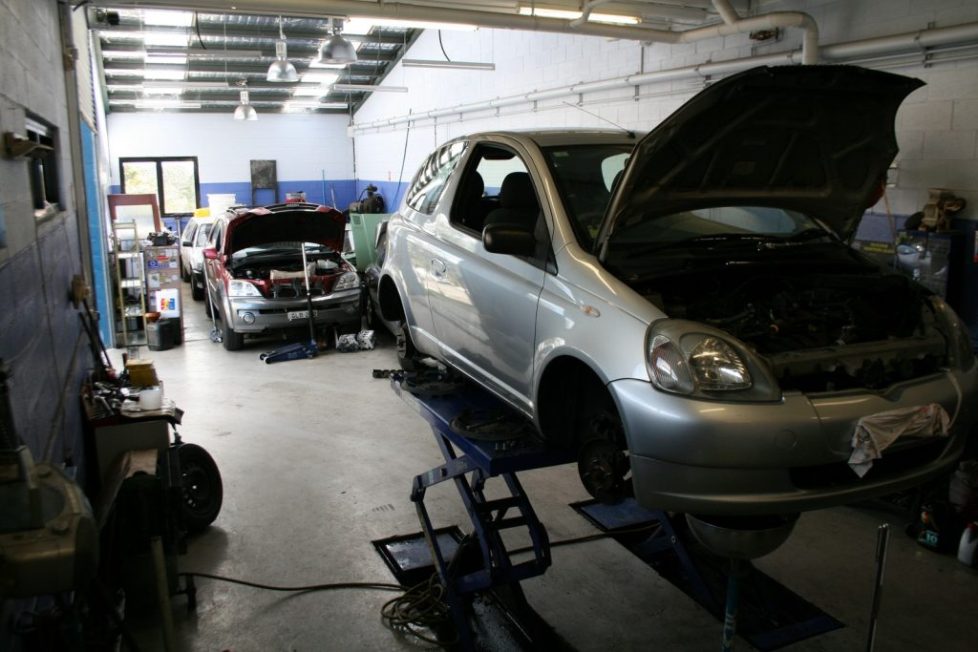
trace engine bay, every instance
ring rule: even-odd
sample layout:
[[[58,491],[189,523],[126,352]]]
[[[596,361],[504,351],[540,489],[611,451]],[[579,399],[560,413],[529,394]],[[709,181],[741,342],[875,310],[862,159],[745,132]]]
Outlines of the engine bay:
[[[263,295],[275,298],[292,298],[305,297],[305,275],[308,274],[311,296],[319,296],[329,293],[336,279],[348,270],[345,262],[340,255],[334,252],[324,252],[307,255],[307,273],[303,273],[302,256],[297,252],[275,256],[249,256],[233,265],[230,269],[233,278],[249,280],[258,286]]]
[[[924,290],[905,277],[876,271],[865,273],[833,273],[815,270],[791,272],[782,267],[750,266],[743,270],[721,273],[694,273],[643,286],[643,295],[671,317],[698,321],[722,330],[748,345],[767,361],[783,389],[811,392],[835,391],[857,387],[877,389],[936,372],[946,360],[946,342],[937,329]]]

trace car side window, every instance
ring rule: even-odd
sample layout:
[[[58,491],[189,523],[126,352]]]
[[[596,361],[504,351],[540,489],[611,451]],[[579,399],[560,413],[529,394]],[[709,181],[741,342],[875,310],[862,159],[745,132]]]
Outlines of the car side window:
[[[183,245],[188,246],[193,242],[194,238],[194,234],[196,230],[197,224],[196,222],[191,222],[187,227],[183,234],[182,243]]]
[[[481,240],[483,228],[490,214],[495,213],[498,222],[505,214],[497,211],[503,208],[501,198],[504,182],[509,175],[514,175],[510,179],[510,191],[514,189],[518,177],[523,177],[519,194],[510,192],[509,200],[527,205],[525,220],[531,220],[529,213],[539,214],[539,204],[531,184],[525,183],[529,178],[528,168],[521,158],[509,148],[483,143],[476,147],[464,171],[458,186],[449,218],[452,225]]]
[[[439,148],[427,158],[418,171],[406,195],[406,203],[412,208],[422,213],[429,214],[433,213],[444,190],[448,179],[454,170],[466,148],[466,141],[454,141]]]

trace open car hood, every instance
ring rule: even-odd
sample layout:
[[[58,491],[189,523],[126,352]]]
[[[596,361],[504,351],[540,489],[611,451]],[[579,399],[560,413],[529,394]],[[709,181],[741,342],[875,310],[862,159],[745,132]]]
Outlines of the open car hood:
[[[898,150],[894,132],[894,118],[899,105],[908,94],[924,84],[920,80],[852,66],[787,66],[754,68],[716,82],[685,103],[637,144],[612,197],[597,240],[598,253],[603,259],[608,241],[616,229],[651,217],[710,206],[735,205],[769,206],[797,210],[822,221],[845,240],[853,232],[863,211],[877,200],[885,172]]]
[[[227,250],[223,253],[230,255],[245,248],[275,242],[310,242],[324,245],[337,252],[342,252],[345,232],[345,218],[342,213],[330,207],[307,204],[287,204],[264,208],[257,208],[237,211],[237,216],[228,222]]]

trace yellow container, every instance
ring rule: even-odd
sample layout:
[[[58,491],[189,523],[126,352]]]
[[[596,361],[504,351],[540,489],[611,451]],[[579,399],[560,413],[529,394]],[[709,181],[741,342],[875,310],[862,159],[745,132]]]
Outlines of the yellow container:
[[[195,217],[210,217],[210,207],[201,207],[203,208],[198,208],[194,210],[193,215]]]

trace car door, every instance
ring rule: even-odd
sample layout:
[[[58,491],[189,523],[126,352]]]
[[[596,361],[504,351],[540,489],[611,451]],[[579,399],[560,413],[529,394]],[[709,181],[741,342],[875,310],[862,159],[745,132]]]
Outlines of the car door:
[[[537,304],[543,284],[550,249],[538,182],[528,189],[534,206],[519,213],[521,219],[528,219],[543,228],[537,233],[546,251],[538,256],[522,257],[489,253],[482,243],[482,226],[507,210],[500,198],[508,177],[514,174],[532,180],[536,174],[527,165],[528,156],[517,151],[517,146],[484,142],[476,144],[468,158],[445,210],[439,210],[427,288],[434,329],[441,347],[441,355],[453,365],[491,387],[522,409],[530,412]]]
[[[435,227],[442,204],[440,200],[467,146],[466,140],[454,140],[436,149],[422,164],[405,195],[405,205],[400,214],[390,221],[388,227],[389,257],[397,263],[386,266],[399,276],[398,285],[402,294],[413,341],[420,350],[433,354],[438,347],[428,303],[427,287],[430,281],[432,250],[437,247]]]

